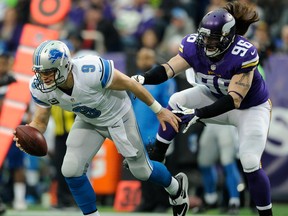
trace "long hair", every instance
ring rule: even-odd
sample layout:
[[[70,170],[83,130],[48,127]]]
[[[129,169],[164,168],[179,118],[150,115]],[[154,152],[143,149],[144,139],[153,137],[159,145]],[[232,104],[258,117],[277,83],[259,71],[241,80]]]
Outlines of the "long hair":
[[[226,4],[223,8],[229,12],[234,18],[236,22],[236,34],[241,35],[243,36],[247,31],[249,27],[251,24],[256,22],[259,21],[259,16],[258,14],[253,7],[251,7],[246,4],[241,3],[237,1],[233,1]]]

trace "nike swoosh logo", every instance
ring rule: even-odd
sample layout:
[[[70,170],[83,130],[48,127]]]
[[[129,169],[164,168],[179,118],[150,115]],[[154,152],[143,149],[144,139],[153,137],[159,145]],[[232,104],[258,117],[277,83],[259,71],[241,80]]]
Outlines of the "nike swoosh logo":
[[[120,125],[114,125],[110,128],[115,128],[120,127]]]
[[[177,212],[177,216],[184,216],[186,213],[187,209],[187,205],[186,203],[183,209],[179,215]]]
[[[251,55],[253,55],[257,52],[256,51],[255,49],[252,53],[251,51]]]

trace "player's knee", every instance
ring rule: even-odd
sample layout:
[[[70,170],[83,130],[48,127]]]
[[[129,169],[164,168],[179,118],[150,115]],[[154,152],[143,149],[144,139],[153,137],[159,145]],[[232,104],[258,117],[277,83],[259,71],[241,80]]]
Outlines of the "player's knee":
[[[244,154],[240,155],[240,159],[244,172],[250,173],[251,172],[258,170],[260,167],[260,158],[257,156],[253,154],[249,153],[248,154]]]
[[[171,108],[173,109],[177,109],[177,108],[176,104],[178,103],[182,105],[184,104],[183,97],[180,97],[180,93],[178,92],[175,93],[170,97],[169,102],[170,103],[168,103]]]
[[[214,164],[214,163],[211,159],[207,159],[207,157],[198,157],[197,160],[198,165],[201,166],[205,167],[206,166],[210,166]]]
[[[133,170],[132,168],[131,172],[135,178],[137,178],[139,180],[143,181],[147,181],[149,179],[150,175],[144,168],[142,173],[141,170],[137,169]]]
[[[137,163],[129,162],[128,161],[130,171],[133,175],[133,176],[139,180],[143,181],[147,181],[148,180],[150,176],[152,171],[150,171],[152,170],[148,168],[144,165],[146,164],[141,165]]]
[[[84,172],[80,173],[79,170],[79,163],[77,159],[74,158],[76,157],[69,159],[71,158],[65,157],[63,161],[63,163],[61,169],[62,173],[64,177],[74,177],[81,176],[83,173]]]

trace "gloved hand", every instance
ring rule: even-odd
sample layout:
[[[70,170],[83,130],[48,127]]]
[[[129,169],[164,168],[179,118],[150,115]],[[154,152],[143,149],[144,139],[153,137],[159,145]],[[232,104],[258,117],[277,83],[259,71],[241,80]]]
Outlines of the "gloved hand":
[[[184,107],[181,105],[177,103],[178,110],[172,110],[173,113],[180,117],[182,121],[181,124],[185,124],[185,126],[183,130],[182,129],[182,133],[186,133],[189,128],[191,125],[196,123],[199,119],[200,118],[195,115],[195,110]]]
[[[133,79],[142,85],[143,85],[145,81],[145,77],[141,75],[134,75],[130,77]]]

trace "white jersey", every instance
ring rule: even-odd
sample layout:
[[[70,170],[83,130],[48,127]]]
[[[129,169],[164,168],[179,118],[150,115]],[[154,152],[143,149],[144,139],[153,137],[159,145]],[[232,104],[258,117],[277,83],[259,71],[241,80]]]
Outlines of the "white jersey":
[[[114,68],[113,61],[103,59],[97,56],[90,55],[72,59],[72,64],[73,66],[72,71],[74,79],[74,87],[71,96],[57,88],[51,92],[43,93],[33,85],[33,80],[37,78],[34,76],[30,82],[30,89],[33,99],[39,106],[48,108],[54,105],[62,107],[65,110],[73,112],[83,120],[94,125],[101,126],[111,126],[125,115],[131,107],[131,101],[126,91],[118,91],[107,89],[112,81],[114,73]]]

